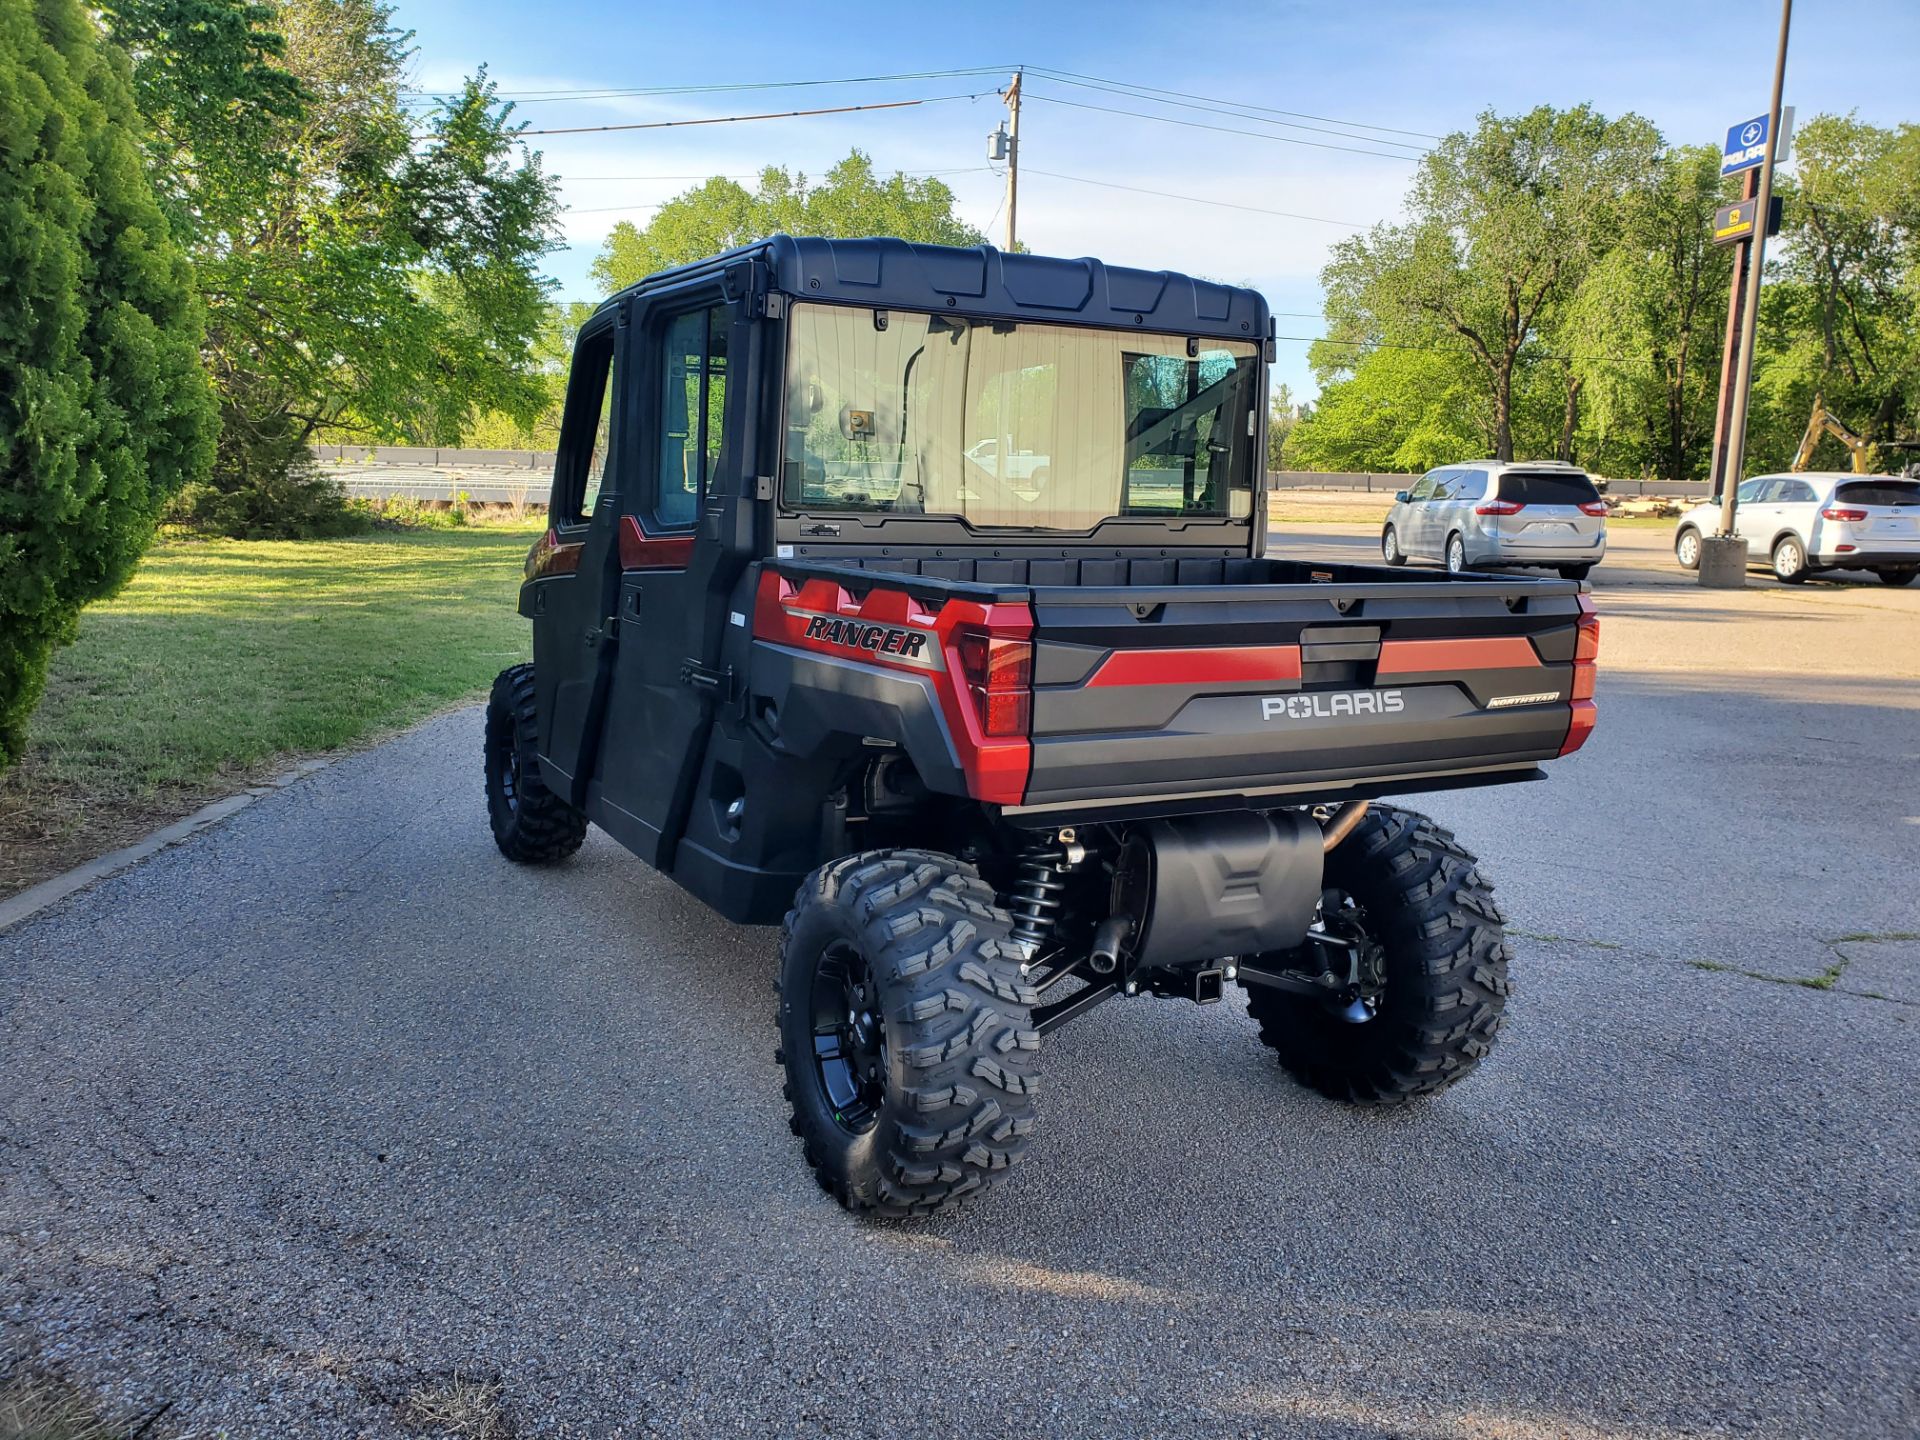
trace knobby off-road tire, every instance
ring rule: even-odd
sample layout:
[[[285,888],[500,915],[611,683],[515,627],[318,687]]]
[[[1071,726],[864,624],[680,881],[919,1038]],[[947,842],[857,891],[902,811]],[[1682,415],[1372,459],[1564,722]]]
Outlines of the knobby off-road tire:
[[[1249,1010],[1283,1067],[1300,1082],[1335,1100],[1387,1106],[1442,1089],[1467,1075],[1488,1054],[1501,1022],[1509,989],[1504,919],[1473,857],[1444,829],[1417,813],[1376,805],[1348,838],[1327,856],[1325,886],[1349,894],[1365,914],[1368,934],[1383,946],[1384,985],[1376,1013],[1366,1023],[1347,1023],[1327,1002],[1250,985]]]
[[[974,868],[943,854],[914,849],[862,853],[821,867],[801,887],[783,926],[778,1021],[791,1123],[820,1184],[847,1209],[892,1218],[928,1215],[970,1199],[1004,1179],[1029,1146],[1039,1079],[1039,1034],[1030,1021],[1035,991],[1020,975],[1020,948],[1009,938],[1012,920]],[[833,1017],[832,989],[843,971],[863,971],[880,1027],[872,1050],[859,1035],[835,1037],[819,1033]],[[835,1069],[843,1104],[829,1095],[827,1071],[838,1063],[820,1055],[839,1050],[866,1054],[875,1079],[847,1101],[847,1070]]]
[[[486,790],[490,824],[498,848],[509,859],[524,864],[551,864],[573,855],[583,844],[588,824],[586,817],[546,787],[537,758],[537,715],[532,664],[520,664],[501,672],[494,683],[487,707],[485,733]]]

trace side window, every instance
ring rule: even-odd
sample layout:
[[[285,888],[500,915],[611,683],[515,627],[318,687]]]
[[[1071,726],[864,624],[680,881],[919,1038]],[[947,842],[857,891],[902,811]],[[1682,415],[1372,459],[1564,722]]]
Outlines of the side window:
[[[1799,480],[1787,480],[1781,482],[1781,487],[1777,499],[1784,503],[1801,503],[1810,502],[1815,499],[1815,492],[1809,483]]]
[[[718,306],[674,316],[668,323],[661,344],[660,441],[658,487],[652,514],[661,526],[673,528],[692,526],[698,514],[701,500],[717,469],[723,440],[727,371],[727,310]]]
[[[1770,484],[1770,477],[1759,477],[1742,483],[1737,490],[1737,500],[1743,504],[1754,503],[1761,497],[1763,490]]]
[[[610,450],[611,418],[614,376],[614,329],[608,326],[578,341],[569,380],[565,420],[557,457],[555,490],[551,503],[554,520],[560,524],[580,524],[590,520],[605,478]]]
[[[1435,486],[1431,499],[1437,503],[1447,501],[1458,497],[1460,486],[1460,473],[1450,470],[1441,472],[1435,476]]]
[[[1436,476],[1441,472],[1431,472],[1419,481],[1411,490],[1409,498],[1411,502],[1423,502],[1433,498],[1436,485]]]
[[[1453,491],[1453,498],[1475,501],[1484,498],[1487,490],[1488,474],[1485,470],[1466,470],[1459,472],[1460,479]]]

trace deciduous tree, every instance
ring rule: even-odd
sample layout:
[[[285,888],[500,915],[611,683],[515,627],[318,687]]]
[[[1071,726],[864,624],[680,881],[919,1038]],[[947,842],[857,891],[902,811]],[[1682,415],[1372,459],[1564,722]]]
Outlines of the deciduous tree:
[[[966,246],[982,244],[986,237],[953,214],[954,194],[937,177],[914,179],[897,172],[884,180],[875,173],[870,157],[855,149],[816,184],[803,174],[770,165],[762,171],[755,191],[717,176],[664,203],[644,228],[624,221],[614,227],[592,270],[597,281],[611,293],[665,267],[701,258],[778,232],[836,237],[886,235],[927,243]]]
[[[1645,184],[1659,154],[1659,132],[1635,114],[1612,121],[1585,106],[1563,111],[1544,106],[1512,119],[1483,113],[1474,132],[1451,134],[1423,159],[1407,202],[1409,220],[1341,243],[1324,273],[1330,329],[1342,340],[1455,346],[1467,356],[1489,407],[1492,449],[1500,460],[1513,458],[1515,380],[1550,309],[1567,301],[1591,263],[1611,245],[1623,199]]]
[[[108,21],[133,54],[136,84],[154,129],[153,171],[173,211],[187,219],[208,313],[206,359],[220,394],[223,434],[214,484],[195,495],[195,514],[232,534],[297,532],[325,521],[327,496],[301,475],[305,442],[322,427],[380,440],[452,441],[476,415],[497,410],[530,424],[547,400],[531,344],[545,320],[548,283],[539,272],[557,211],[553,181],[515,139],[515,128],[483,72],[423,117],[409,110],[402,90],[411,41],[379,0],[108,0]]]

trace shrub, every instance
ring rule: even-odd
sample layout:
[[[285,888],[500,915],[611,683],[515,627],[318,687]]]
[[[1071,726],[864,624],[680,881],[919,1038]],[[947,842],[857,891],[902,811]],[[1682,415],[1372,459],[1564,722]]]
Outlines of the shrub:
[[[283,539],[334,538],[367,530],[366,516],[348,506],[341,484],[320,470],[295,423],[279,415],[258,423],[230,409],[222,411],[225,430],[207,480],[184,488],[167,519],[195,530],[242,539]]]
[[[102,42],[78,0],[11,0],[0,8],[0,767],[19,757],[52,647],[71,639],[81,606],[113,593],[129,578],[170,495],[208,472],[217,420],[197,351],[204,327],[188,262],[172,237],[147,181],[125,62]]]

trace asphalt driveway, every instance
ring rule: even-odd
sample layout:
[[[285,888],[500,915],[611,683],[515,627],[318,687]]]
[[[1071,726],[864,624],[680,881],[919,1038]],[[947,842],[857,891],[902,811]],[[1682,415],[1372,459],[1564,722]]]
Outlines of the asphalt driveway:
[[[0,936],[0,1347],[81,1378],[130,1411],[171,1402],[154,1433],[357,1437],[421,1429],[419,1397],[482,1384],[501,1434],[1473,1437],[1734,1435],[1904,1437],[1920,1431],[1920,1028],[1920,606],[1877,587],[1710,595],[1680,586],[1607,589],[1599,733],[1547,783],[1424,801],[1486,859],[1516,931],[1515,996],[1501,1047],[1470,1083],[1401,1114],[1356,1113],[1293,1087],[1257,1042],[1242,1007],[1115,1000],[1049,1039],[1040,1137],[1015,1181],[960,1218],[903,1227],[854,1222],[815,1188],[786,1129],[772,1049],[773,934],[725,925],[600,836],[557,871],[516,871],[493,851],[480,802],[477,711],[463,711],[300,781],[191,841]]]

